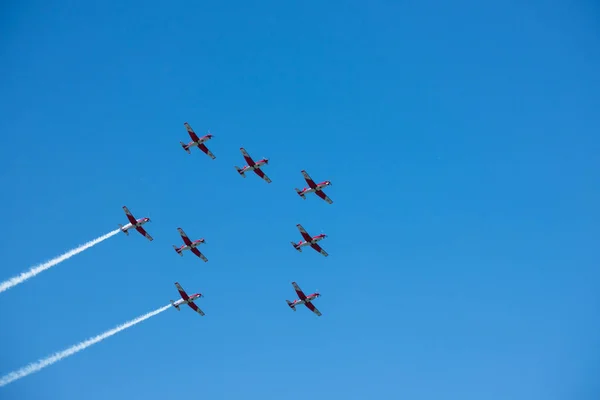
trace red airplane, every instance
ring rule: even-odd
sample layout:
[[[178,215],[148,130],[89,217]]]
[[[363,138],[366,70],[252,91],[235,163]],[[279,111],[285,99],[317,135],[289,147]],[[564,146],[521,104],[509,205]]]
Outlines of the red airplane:
[[[204,261],[206,262],[209,260],[196,248],[201,244],[205,244],[205,239],[203,238],[196,240],[192,242],[182,229],[183,228],[177,228],[177,229],[183,240],[185,244],[178,248],[175,244],[173,247],[177,253],[181,256],[183,256],[183,250],[189,250]]]
[[[297,243],[291,242],[295,249],[300,252],[302,251],[302,247],[306,246],[310,246],[315,250],[319,252],[326,257],[328,256],[328,253],[319,246],[317,243],[328,236],[326,234],[322,234],[312,237],[308,234],[301,224],[297,224],[296,226],[305,240]]]
[[[296,311],[296,305],[303,304],[312,311],[318,316],[322,315],[320,311],[311,303],[316,298],[321,296],[320,293],[316,292],[307,296],[303,292],[297,284],[296,282],[291,282],[296,292],[299,297],[300,298],[291,302],[287,299],[286,301],[289,307],[294,311]]]
[[[326,201],[327,203],[331,204],[334,202],[321,190],[324,188],[332,185],[330,181],[324,181],[320,183],[316,184],[311,178],[305,170],[302,170],[301,172],[309,187],[305,188],[301,190],[297,188],[295,188],[296,191],[301,198],[306,199],[305,194],[313,192],[318,196]]]
[[[125,211],[126,215],[130,222],[124,226],[119,224],[121,231],[128,235],[129,235],[128,229],[134,228],[140,233],[146,237],[150,241],[154,240],[141,226],[151,220],[147,217],[136,220],[130,212],[126,206],[123,206],[123,210]]]
[[[186,152],[190,155],[190,148],[196,146],[214,160],[216,158],[212,152],[208,149],[204,143],[209,140],[213,138],[213,135],[209,133],[203,137],[199,138],[189,124],[185,121],[184,125],[188,133],[192,140],[192,141],[187,144],[180,142],[181,145]]]
[[[242,154],[248,164],[242,168],[235,166],[236,170],[241,176],[245,178],[245,173],[249,171],[253,171],[260,177],[264,179],[267,183],[271,183],[270,178],[259,168],[264,165],[268,165],[269,160],[266,157],[256,162],[255,163],[244,148],[239,148]]]
[[[175,282],[175,286],[176,286],[182,299],[176,301],[170,300],[173,307],[180,311],[180,305],[185,304],[189,306],[195,311],[202,316],[206,314],[193,302],[197,299],[204,296],[200,293],[196,293],[189,296],[183,289],[178,282]]]

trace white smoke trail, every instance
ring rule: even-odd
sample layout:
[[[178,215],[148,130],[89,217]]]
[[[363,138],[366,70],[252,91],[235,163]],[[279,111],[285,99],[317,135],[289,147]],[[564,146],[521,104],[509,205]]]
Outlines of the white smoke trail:
[[[57,362],[89,347],[101,341],[137,324],[158,314],[164,311],[172,305],[169,304],[123,324],[104,333],[89,339],[60,352],[58,352],[46,358],[30,364],[16,371],[9,373],[0,379],[0,387],[4,386],[14,381],[25,377]]]
[[[103,241],[117,234],[121,229],[117,229],[100,237],[84,244],[38,266],[32,267],[28,272],[24,272],[19,275],[0,283],[0,293],[5,291],[31,278],[61,262],[66,260]]]

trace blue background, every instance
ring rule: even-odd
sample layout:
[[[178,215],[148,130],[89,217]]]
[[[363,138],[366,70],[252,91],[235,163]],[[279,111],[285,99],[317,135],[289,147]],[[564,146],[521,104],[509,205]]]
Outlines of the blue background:
[[[207,316],[171,309],[57,364],[0,389],[0,397],[10,399],[200,398],[221,399],[386,398],[427,399],[597,399],[600,392],[600,313],[598,237],[600,122],[600,9],[594,1],[375,1],[307,2],[260,2],[124,1],[119,4],[96,1],[13,1],[3,4],[0,20],[0,93],[1,273],[6,279],[128,222],[121,208],[126,204],[137,218],[151,216],[152,243],[137,234],[117,236],[0,295],[0,371],[2,375],[179,298],[174,283],[206,295],[198,303]],[[238,148],[244,146],[254,158],[269,157],[270,186],[252,174],[243,180],[232,167],[245,165]],[[284,302],[295,298],[293,279],[308,293],[318,289],[324,295],[314,303],[324,313],[320,319],[303,307],[294,314]],[[310,194],[304,202],[293,189],[304,186],[302,168],[318,181],[330,179],[332,206]],[[178,143],[190,141],[182,122],[187,121],[200,135],[209,130],[216,136],[208,144],[216,157],[214,161],[196,149],[188,156]],[[289,243],[300,239],[297,222],[314,235],[324,232],[328,259],[311,250],[296,252]],[[208,264],[188,253],[179,258],[170,246],[180,243],[178,225],[193,239],[204,237]]]

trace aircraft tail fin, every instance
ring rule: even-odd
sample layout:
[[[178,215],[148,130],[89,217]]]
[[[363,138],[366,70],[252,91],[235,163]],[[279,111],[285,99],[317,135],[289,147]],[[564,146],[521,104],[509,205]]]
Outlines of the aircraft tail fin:
[[[302,252],[301,246],[300,248],[295,242],[294,244],[293,240],[291,243],[292,245],[297,251]]]
[[[300,197],[305,200],[306,198],[304,194],[300,189],[296,188],[295,189],[295,190]]]
[[[182,252],[179,249],[176,245],[173,245],[174,250],[181,256],[183,256]]]
[[[241,169],[237,166],[235,166],[235,168],[240,175],[245,178],[245,174],[242,169]]]
[[[291,302],[288,300],[286,300],[287,303],[290,308],[294,311],[296,311],[296,309],[292,302]]]
[[[180,141],[180,143],[183,149],[189,154],[191,153],[188,146],[184,143]]]
[[[124,228],[122,224],[119,224],[121,231],[127,235],[128,237],[129,233],[128,231],[123,229]]]
[[[171,305],[177,309],[179,312],[180,310],[179,305],[176,305],[173,300],[170,300]]]

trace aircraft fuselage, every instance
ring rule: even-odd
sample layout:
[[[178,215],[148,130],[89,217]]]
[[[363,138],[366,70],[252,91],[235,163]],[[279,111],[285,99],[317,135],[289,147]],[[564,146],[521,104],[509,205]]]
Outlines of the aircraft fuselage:
[[[302,300],[298,299],[293,302],[293,306],[295,306],[311,302],[318,297],[319,297],[319,294],[315,293],[312,294],[307,296],[306,299]]]
[[[326,187],[328,186],[328,184],[324,182],[316,185],[316,187],[314,188],[307,187],[303,189],[301,193],[304,194],[320,191]]]
[[[309,246],[318,242],[324,239],[326,237],[324,236],[315,236],[317,237],[313,237],[311,241],[302,241],[299,243],[298,244],[299,247]]]
[[[122,231],[127,231],[130,229],[139,227],[143,225],[148,222],[148,219],[145,218],[137,220],[136,224],[129,223],[122,227]]]
[[[264,159],[258,161],[252,166],[250,166],[246,165],[246,166],[242,168],[241,172],[243,173],[247,172],[252,171],[268,163],[268,160]]]
[[[181,251],[188,250],[198,247],[199,245],[204,243],[204,240],[197,240],[199,241],[195,241],[190,245],[185,245],[181,247],[180,248]]]
[[[173,304],[174,307],[177,307],[183,304],[185,304],[188,302],[185,300],[182,299],[175,301]]]
[[[200,140],[197,141],[191,141],[188,145],[188,147],[192,147],[197,146],[200,144],[202,144],[209,140],[211,138],[208,136],[204,136],[198,139]]]
[[[191,295],[187,300],[181,299],[178,300],[172,303],[173,306],[177,308],[178,307],[181,305],[193,302],[194,301],[200,297],[199,293],[194,295]]]

